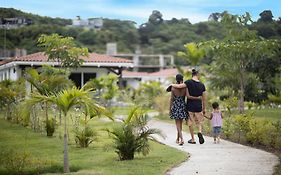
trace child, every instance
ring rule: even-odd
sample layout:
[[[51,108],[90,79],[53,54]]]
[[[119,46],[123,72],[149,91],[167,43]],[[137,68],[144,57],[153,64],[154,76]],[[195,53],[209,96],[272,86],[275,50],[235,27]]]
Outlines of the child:
[[[220,141],[220,136],[222,124],[222,121],[223,117],[221,111],[219,109],[219,104],[216,102],[215,101],[212,105],[213,109],[213,113],[212,111],[211,115],[209,119],[210,119],[212,124],[213,130],[214,143],[219,143]]]

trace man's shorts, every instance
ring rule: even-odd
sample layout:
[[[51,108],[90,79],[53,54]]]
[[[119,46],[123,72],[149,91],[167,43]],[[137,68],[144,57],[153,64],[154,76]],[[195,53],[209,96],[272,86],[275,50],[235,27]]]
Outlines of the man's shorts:
[[[189,111],[188,126],[192,126],[194,123],[198,125],[203,123],[204,117],[202,112],[191,112]]]

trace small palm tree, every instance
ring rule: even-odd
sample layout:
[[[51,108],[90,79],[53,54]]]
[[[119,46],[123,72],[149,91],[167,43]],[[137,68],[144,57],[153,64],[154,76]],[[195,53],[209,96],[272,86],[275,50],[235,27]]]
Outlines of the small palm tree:
[[[68,79],[68,75],[69,73],[52,67],[50,66],[44,66],[43,65],[42,70],[40,74],[36,69],[28,69],[26,75],[26,80],[34,87],[35,87],[38,93],[45,96],[48,95],[55,94],[71,86],[72,84],[71,80]],[[48,125],[52,124],[52,120],[53,119],[49,120],[48,115],[48,110],[49,106],[48,101],[44,102],[46,124],[47,136],[48,136]],[[49,136],[53,136],[51,135],[53,134],[49,135]]]
[[[133,107],[135,108],[132,108],[127,118],[123,120],[122,119],[122,124],[116,127],[111,130],[107,130],[112,137],[114,138],[115,144],[116,153],[118,154],[120,160],[130,160],[134,159],[135,152],[136,153],[141,153],[145,156],[149,153],[150,149],[149,143],[148,140],[150,139],[155,140],[155,138],[151,135],[156,134],[157,134],[163,137],[164,137],[160,130],[147,127],[148,117],[145,113],[145,111],[137,107]]]
[[[54,104],[63,112],[64,116],[64,172],[69,172],[68,149],[68,145],[67,124],[67,120],[68,114],[71,109],[75,107],[80,107],[85,115],[90,116],[90,118],[101,115],[105,110],[104,108],[100,106],[91,98],[90,89],[86,90],[82,89],[78,89],[75,87],[71,88],[73,89],[67,89],[60,92],[54,95],[49,95],[33,94],[30,99],[29,98],[26,102],[25,114],[28,115],[29,109],[34,105],[38,103],[44,102],[48,102]]]
[[[200,60],[204,57],[205,53],[203,49],[199,49],[197,45],[198,44],[193,43],[189,43],[184,45],[185,49],[186,49],[185,52],[181,52],[181,51],[176,54],[180,57],[182,57],[189,60],[190,61],[192,66],[197,66]]]

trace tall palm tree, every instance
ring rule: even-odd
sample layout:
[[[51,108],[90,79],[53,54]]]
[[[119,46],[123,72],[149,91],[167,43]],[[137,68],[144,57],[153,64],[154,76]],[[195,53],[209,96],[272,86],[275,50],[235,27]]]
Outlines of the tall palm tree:
[[[64,172],[66,173],[70,171],[69,169],[68,150],[68,145],[67,124],[67,120],[68,114],[71,109],[75,107],[80,107],[84,113],[86,115],[90,116],[90,118],[101,115],[101,114],[105,112],[105,109],[101,106],[98,105],[91,97],[92,97],[90,93],[91,91],[90,89],[86,90],[82,89],[77,89],[76,87],[72,87],[74,88],[64,90],[58,93],[53,95],[49,95],[33,94],[30,99],[29,98],[26,102],[25,114],[28,114],[30,108],[34,105],[38,103],[44,102],[48,102],[54,104],[63,112],[64,118]]]

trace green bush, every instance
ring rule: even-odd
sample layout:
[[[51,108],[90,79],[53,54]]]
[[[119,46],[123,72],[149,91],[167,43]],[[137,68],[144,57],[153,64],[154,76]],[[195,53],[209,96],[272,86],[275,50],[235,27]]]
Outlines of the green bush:
[[[2,166],[7,170],[9,174],[23,174],[25,168],[29,165],[31,161],[30,157],[30,153],[24,151],[22,152],[10,149],[10,150],[5,151],[1,152],[1,156],[0,161]]]
[[[246,141],[254,145],[265,145],[270,147],[272,142],[270,138],[270,133],[274,133],[274,128],[269,120],[260,120],[254,119],[250,121],[249,125],[249,129],[247,133],[246,134]]]
[[[75,136],[75,141],[77,146],[84,148],[88,147],[96,138],[97,137],[97,133],[89,127],[87,126],[83,128],[77,128],[74,130]]]
[[[120,160],[130,160],[134,159],[135,152],[136,153],[141,153],[145,156],[149,153],[150,149],[149,143],[148,140],[150,139],[154,139],[151,134],[157,134],[161,136],[162,136],[160,130],[147,127],[148,117],[142,109],[136,107],[131,109],[128,116],[120,125],[116,126],[111,130],[107,129],[108,132],[114,140],[114,146],[118,155]]]
[[[158,111],[160,116],[168,115],[169,113],[170,101],[169,96],[170,98],[170,93],[169,95],[167,94],[165,95],[160,95],[154,98],[154,106],[155,110],[157,110]]]
[[[238,133],[238,142],[242,141],[241,140],[241,137],[243,137],[249,132],[250,128],[250,122],[253,118],[251,114],[237,114],[239,115],[235,115],[233,121],[234,129],[235,133]]]
[[[55,131],[56,123],[56,121],[53,117],[52,119],[48,119],[46,122],[46,126],[45,127],[47,134],[48,137],[52,137]]]
[[[230,117],[225,117],[223,121],[223,125],[222,130],[223,135],[228,139],[231,137],[229,136],[232,136],[235,132],[233,121],[234,120]]]

